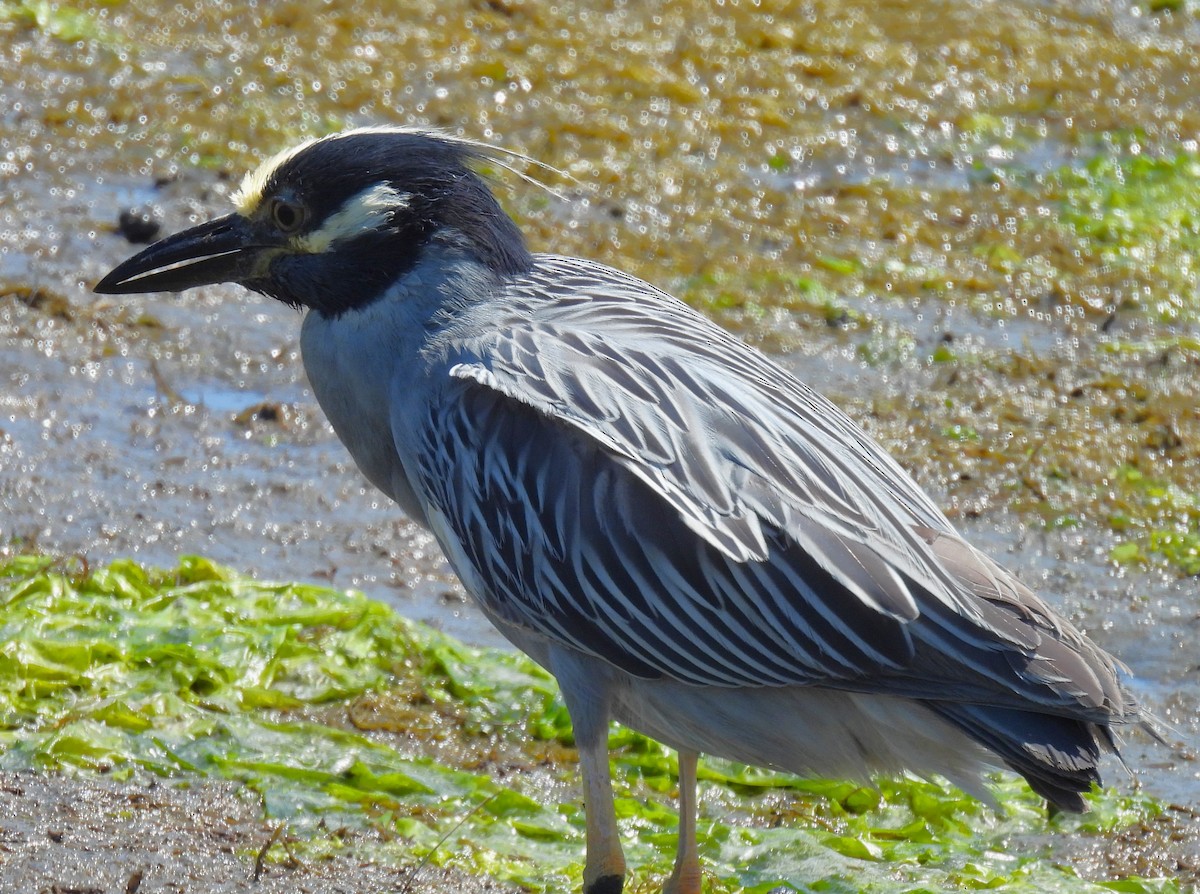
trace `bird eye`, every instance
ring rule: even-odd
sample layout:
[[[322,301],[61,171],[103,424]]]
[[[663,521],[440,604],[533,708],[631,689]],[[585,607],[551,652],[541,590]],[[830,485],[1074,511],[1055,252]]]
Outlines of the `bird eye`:
[[[271,201],[270,212],[272,220],[279,229],[285,232],[292,232],[298,229],[304,221],[304,209],[299,203],[278,197]]]

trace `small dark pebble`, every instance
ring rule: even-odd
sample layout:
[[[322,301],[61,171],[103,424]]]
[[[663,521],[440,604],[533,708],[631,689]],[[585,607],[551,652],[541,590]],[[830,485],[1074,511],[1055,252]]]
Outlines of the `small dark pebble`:
[[[290,415],[289,409],[280,404],[264,402],[249,407],[237,414],[234,419],[237,424],[245,426],[258,422],[271,423],[278,423],[286,428]]]
[[[62,831],[53,829],[47,831],[47,836],[52,842],[59,843],[63,841],[64,836]]]
[[[142,244],[151,242],[158,234],[161,229],[161,223],[151,209],[141,208],[139,209],[126,209],[121,212],[118,219],[118,230],[128,241],[134,244]]]

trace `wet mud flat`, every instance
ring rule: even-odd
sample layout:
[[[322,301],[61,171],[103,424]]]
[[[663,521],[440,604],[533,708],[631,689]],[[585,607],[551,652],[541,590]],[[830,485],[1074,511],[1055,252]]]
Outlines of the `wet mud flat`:
[[[118,782],[27,772],[0,772],[0,886],[4,891],[52,894],[135,894],[139,892],[204,892],[214,894],[297,892],[301,894],[340,894],[344,892],[389,891],[434,894],[503,894],[515,888],[433,866],[403,868],[366,864],[348,853],[314,862],[287,857],[290,837],[281,823],[263,820],[259,803],[233,784],[172,785],[151,777],[136,781]]]

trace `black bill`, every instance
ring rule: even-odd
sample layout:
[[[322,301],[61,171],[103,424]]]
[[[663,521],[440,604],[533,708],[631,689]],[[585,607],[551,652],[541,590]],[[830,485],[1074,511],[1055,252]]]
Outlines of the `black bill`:
[[[93,288],[95,292],[105,294],[125,294],[163,291],[178,292],[192,287],[222,282],[239,282],[252,276],[262,250],[271,247],[254,238],[250,223],[241,215],[233,213],[163,239],[118,265]]]

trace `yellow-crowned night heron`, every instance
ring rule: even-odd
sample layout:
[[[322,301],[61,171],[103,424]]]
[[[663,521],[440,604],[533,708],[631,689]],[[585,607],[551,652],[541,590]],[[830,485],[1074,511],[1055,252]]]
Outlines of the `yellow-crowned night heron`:
[[[677,861],[667,892],[694,894],[701,889],[695,835],[697,753],[801,773],[858,777],[869,771],[939,773],[980,795],[979,767],[1005,763],[1057,807],[1079,812],[1116,724],[1146,722],[1116,663],[1008,572],[966,543],[912,479],[842,412],[771,361],[671,296],[631,276],[590,261],[532,253],[471,164],[492,154],[486,147],[429,133],[374,127],[309,142],[269,160],[244,180],[232,213],[159,242],[117,267],[96,288],[107,293],[173,291],[221,281],[236,282],[307,311],[302,328],[303,363],[322,408],[366,477],[433,532],[465,586],[504,635],[557,677],[574,725],[587,809],[586,894],[620,893],[624,875],[607,765],[607,730],[612,717],[679,750],[681,812]]]

